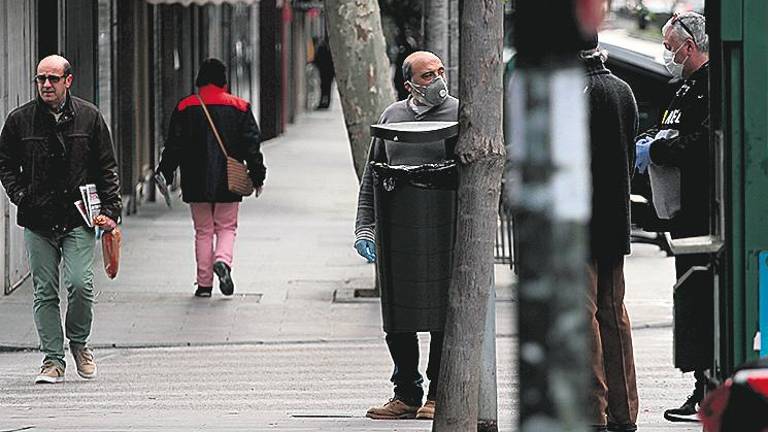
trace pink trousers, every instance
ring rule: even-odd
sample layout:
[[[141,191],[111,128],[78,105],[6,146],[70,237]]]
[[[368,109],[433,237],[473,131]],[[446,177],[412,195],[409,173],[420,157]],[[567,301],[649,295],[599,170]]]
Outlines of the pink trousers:
[[[197,266],[197,286],[211,287],[213,283],[213,263],[220,260],[232,268],[234,242],[236,236],[239,202],[232,203],[190,203],[195,232],[195,250]]]

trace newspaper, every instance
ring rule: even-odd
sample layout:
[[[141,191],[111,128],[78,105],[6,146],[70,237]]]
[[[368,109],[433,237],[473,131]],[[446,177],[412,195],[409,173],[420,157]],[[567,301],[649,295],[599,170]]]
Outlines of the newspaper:
[[[93,227],[93,219],[100,214],[101,204],[95,184],[90,183],[79,187],[82,199],[75,202],[74,204],[85,221],[88,227]]]
[[[157,187],[160,191],[165,201],[166,205],[170,208],[172,207],[172,203],[169,188],[166,180],[164,175],[158,171],[154,175],[154,180]]]

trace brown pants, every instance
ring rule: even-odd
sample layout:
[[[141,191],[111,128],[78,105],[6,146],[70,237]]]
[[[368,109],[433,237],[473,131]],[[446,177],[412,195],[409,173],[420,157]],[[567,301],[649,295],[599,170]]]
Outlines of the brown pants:
[[[624,256],[602,257],[591,260],[588,265],[589,284],[588,301],[590,327],[590,340],[592,352],[592,373],[593,381],[589,399],[591,421],[596,425],[604,425],[608,422],[619,424],[635,424],[638,412],[638,401],[630,322],[628,314],[624,305],[625,285],[623,270]]]

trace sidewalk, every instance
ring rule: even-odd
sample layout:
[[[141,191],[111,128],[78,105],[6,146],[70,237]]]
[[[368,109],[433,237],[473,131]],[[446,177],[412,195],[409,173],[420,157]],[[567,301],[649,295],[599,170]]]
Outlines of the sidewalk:
[[[258,199],[248,198],[242,206],[233,270],[235,296],[225,299],[215,288],[213,299],[194,298],[193,228],[187,206],[178,200],[170,210],[160,204],[148,204],[124,221],[124,243],[120,273],[115,281],[106,280],[99,255],[95,272],[98,292],[92,341],[97,350],[101,376],[95,382],[81,381],[69,367],[66,385],[51,388],[30,385],[41,355],[33,351],[0,353],[0,430],[34,426],[35,430],[383,430],[428,430],[430,422],[373,422],[362,417],[366,407],[389,398],[391,367],[381,328],[380,306],[375,299],[334,300],[334,293],[373,287],[373,267],[358,257],[351,245],[358,188],[337,99],[332,110],[305,114],[281,137],[263,145],[268,174],[264,195]],[[628,305],[633,321],[641,394],[641,431],[693,431],[697,428],[665,424],[660,411],[682,401],[692,378],[680,376],[671,366],[671,282],[675,274],[672,262],[650,246],[638,245],[627,263]],[[508,268],[497,265],[497,330],[500,430],[512,431],[514,419],[513,395],[516,390],[514,279]],[[38,341],[31,314],[31,288],[28,283],[12,295],[0,299],[0,348],[7,350],[36,348]]]
[[[55,386],[36,386],[31,384],[32,372],[40,357],[36,352],[0,354],[0,430],[18,430],[30,426],[35,431],[181,431],[200,430],[233,431],[430,431],[431,422],[414,420],[394,421],[376,421],[364,418],[365,408],[389,399],[391,366],[384,342],[377,340],[299,344],[295,343],[229,346],[134,349],[102,349],[97,351],[101,376],[93,382],[79,379],[72,368],[67,369],[67,383]],[[692,432],[698,430],[695,425],[673,424],[664,421],[660,412],[686,395],[685,380],[671,370],[668,332],[663,329],[645,329],[635,334],[641,403],[640,432]],[[517,431],[514,398],[517,390],[515,337],[497,338],[499,417],[500,432]],[[428,348],[424,339],[421,347]]]
[[[285,135],[264,144],[265,159],[268,169],[265,191],[259,199],[249,198],[242,203],[233,269],[236,295],[226,299],[215,289],[213,299],[193,298],[195,267],[193,249],[193,229],[188,206],[179,200],[170,211],[164,204],[150,203],[142,206],[137,215],[126,217],[123,226],[124,238],[120,272],[116,281],[109,281],[101,268],[101,257],[97,256],[96,278],[97,298],[92,343],[96,346],[140,347],[260,342],[270,340],[311,340],[343,338],[378,337],[381,333],[378,304],[369,302],[361,305],[335,304],[331,302],[335,289],[353,287],[372,288],[374,267],[359,259],[352,246],[357,183],[353,170],[340,111],[315,112],[291,127]],[[36,347],[37,339],[31,313],[31,283],[27,284],[11,296],[0,300],[0,328],[5,329],[0,336],[0,347]]]

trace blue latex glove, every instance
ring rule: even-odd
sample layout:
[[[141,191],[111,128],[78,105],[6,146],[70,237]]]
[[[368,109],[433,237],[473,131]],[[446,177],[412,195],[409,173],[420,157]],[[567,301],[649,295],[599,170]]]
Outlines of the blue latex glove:
[[[641,174],[645,172],[651,162],[649,153],[650,147],[653,143],[653,139],[648,137],[640,140],[636,143],[636,152],[635,169]]]
[[[362,239],[355,241],[354,246],[357,251],[359,255],[366,259],[370,263],[375,262],[376,258],[375,243],[369,240]]]

